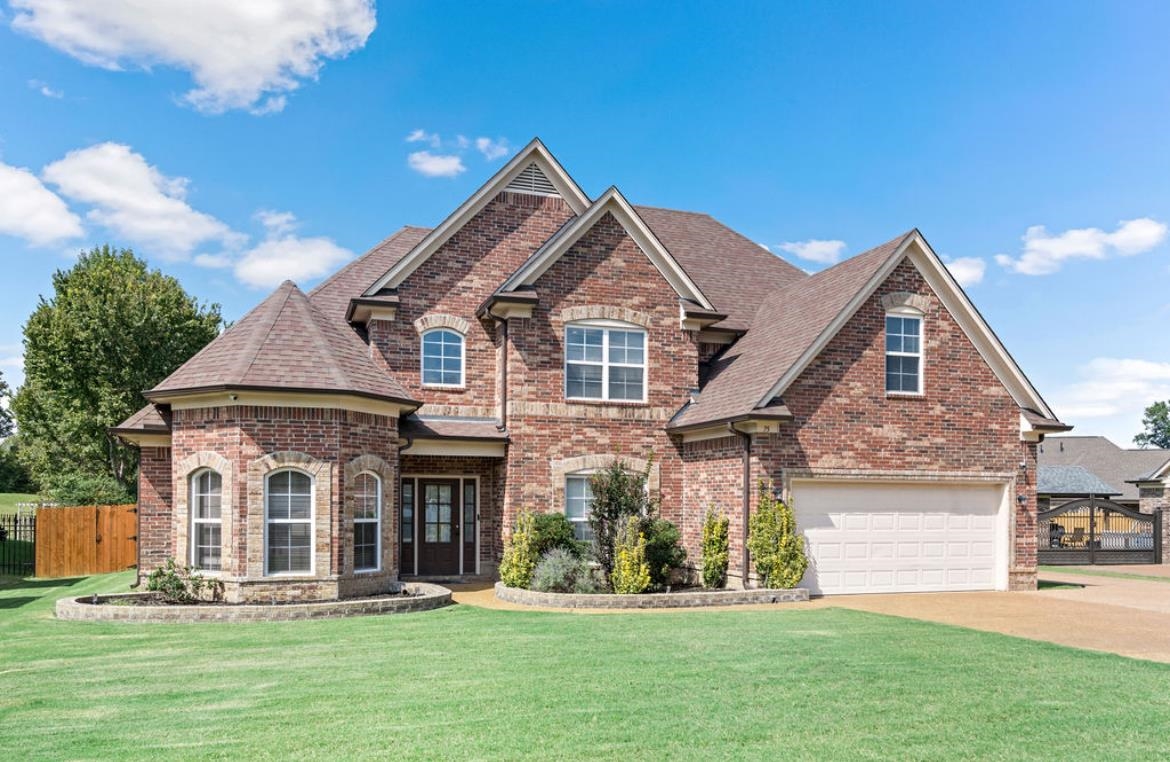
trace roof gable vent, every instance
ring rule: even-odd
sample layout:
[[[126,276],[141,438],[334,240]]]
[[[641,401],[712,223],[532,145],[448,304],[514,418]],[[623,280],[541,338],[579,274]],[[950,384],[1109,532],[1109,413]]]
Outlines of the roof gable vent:
[[[534,161],[520,172],[506,187],[507,191],[527,194],[547,196],[559,196],[557,189]]]

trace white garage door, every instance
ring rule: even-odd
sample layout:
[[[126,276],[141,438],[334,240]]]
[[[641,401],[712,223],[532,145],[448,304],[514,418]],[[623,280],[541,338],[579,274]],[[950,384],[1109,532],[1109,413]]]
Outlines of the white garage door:
[[[1003,485],[964,485],[857,483],[798,481],[792,485],[793,506],[799,528],[807,539],[811,564],[801,584],[815,594],[881,593],[1005,589],[1007,581],[1006,544],[1006,517]]]

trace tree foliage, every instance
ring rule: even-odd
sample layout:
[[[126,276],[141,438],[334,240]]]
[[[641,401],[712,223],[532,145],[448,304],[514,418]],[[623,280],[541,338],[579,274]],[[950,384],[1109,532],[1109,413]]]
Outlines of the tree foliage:
[[[222,322],[218,304],[203,305],[186,293],[176,279],[149,268],[129,250],[116,250],[106,245],[83,254],[72,268],[54,273],[52,299],[42,298],[24,327],[26,381],[14,398],[13,407],[22,437],[20,453],[34,480],[61,502],[74,502],[70,493],[79,482],[90,486],[85,489],[106,494],[112,486],[131,496],[135,491],[137,452],[110,435],[107,429],[126,419],[145,403],[141,392],[156,385],[217,335]]]
[[[612,579],[615,563],[615,543],[629,517],[650,516],[655,508],[646,488],[651,464],[649,460],[643,472],[630,471],[623,460],[617,459],[605,469],[594,474],[590,479],[590,487],[593,497],[589,518],[589,522],[594,538],[594,555],[606,580]]]
[[[1134,442],[1141,447],[1150,447],[1170,449],[1170,401],[1160,401],[1152,404],[1145,409],[1143,419],[1144,431],[1134,437]]]
[[[11,400],[11,391],[6,381],[4,380],[2,371],[0,371],[0,441],[12,435],[13,431],[13,417],[9,407]]]

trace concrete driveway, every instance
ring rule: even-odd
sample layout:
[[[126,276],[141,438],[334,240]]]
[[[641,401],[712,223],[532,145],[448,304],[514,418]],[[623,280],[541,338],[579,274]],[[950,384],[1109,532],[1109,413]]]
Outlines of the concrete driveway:
[[[1146,570],[1164,567],[1123,567],[1124,572],[1166,577],[1164,581],[1150,581],[1067,573],[1041,572],[1041,580],[1083,586],[1076,588],[1056,588],[1023,593],[952,593],[891,595],[839,596],[815,601],[814,605],[848,608],[960,626],[1137,658],[1170,663],[1170,574],[1152,574]]]

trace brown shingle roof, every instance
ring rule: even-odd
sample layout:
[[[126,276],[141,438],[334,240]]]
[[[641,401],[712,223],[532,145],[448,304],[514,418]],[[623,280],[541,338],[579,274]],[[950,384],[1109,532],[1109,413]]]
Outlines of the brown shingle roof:
[[[403,257],[425,237],[430,229],[410,226],[406,226],[382,241],[360,257],[350,262],[328,279],[309,292],[309,299],[331,318],[344,319],[351,299],[361,296],[365,290]]]
[[[808,277],[804,272],[706,214],[635,205],[636,210],[666,248],[717,309],[729,316],[717,326],[734,330],[746,330],[763,299],[768,293]]]
[[[1121,491],[1120,501],[1136,501],[1139,496],[1138,486],[1128,482],[1148,475],[1170,461],[1170,450],[1154,449],[1124,449],[1102,436],[1048,436],[1038,447],[1038,466],[1076,465],[1084,467],[1106,482]]]
[[[163,410],[153,403],[149,403],[117,426],[109,429],[114,433],[152,432],[150,431],[165,432],[170,431],[169,413],[164,414]]]
[[[498,428],[498,423],[495,419],[473,418],[436,417],[432,418],[411,415],[401,418],[399,425],[400,435],[414,439],[453,439],[499,441],[507,441],[508,434]]]
[[[230,388],[317,392],[339,392],[374,398],[413,403],[405,390],[370,358],[367,345],[336,315],[328,316],[290,281],[285,281],[276,291],[147,394],[148,398],[156,399],[174,396],[181,392]]]
[[[697,402],[686,407],[670,424],[672,429],[719,421],[747,414],[764,402],[763,397],[829,326],[874,275],[899,249],[910,231],[888,242],[821,272],[790,284],[770,293],[756,312],[750,330],[722,356],[712,363],[710,374]]]

